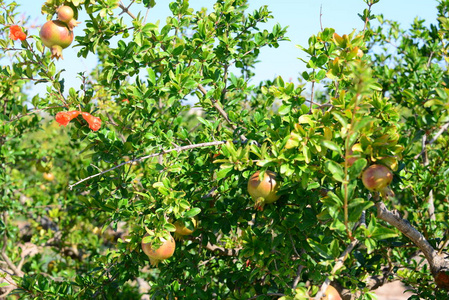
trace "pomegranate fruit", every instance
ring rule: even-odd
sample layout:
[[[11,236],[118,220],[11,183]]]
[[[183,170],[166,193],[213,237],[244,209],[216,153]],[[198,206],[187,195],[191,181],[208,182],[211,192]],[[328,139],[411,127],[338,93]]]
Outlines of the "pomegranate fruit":
[[[50,172],[50,171],[52,167],[52,162],[50,161],[45,157],[42,158],[37,160],[36,165],[36,169],[41,173],[46,173]]]
[[[191,218],[193,219],[188,220],[187,224],[180,220],[177,220],[174,224],[174,225],[176,229],[174,234],[175,238],[175,239],[180,240],[184,236],[190,235],[196,230],[197,226],[197,219],[195,218]]]
[[[73,41],[74,37],[73,32],[69,30],[65,23],[57,20],[55,21],[49,21],[45,23],[42,27],[40,31],[40,37],[42,41],[45,46],[51,49],[52,54],[51,58],[57,58],[55,59],[63,58],[62,54],[62,50],[68,47]]]
[[[361,157],[359,152],[354,153],[354,152],[351,148],[348,152],[349,155],[348,155],[346,159],[349,168],[350,167],[356,162],[354,161],[356,161]]]
[[[363,171],[362,176],[362,181],[364,185],[368,190],[372,191],[381,192],[385,190],[391,182],[393,178],[393,174],[390,169],[382,165],[374,164],[369,167]]]
[[[324,300],[343,300],[338,292],[333,286],[329,285],[326,290],[325,292],[325,296],[321,299]]]
[[[263,175],[262,181],[260,178],[260,171],[256,171],[250,178],[248,182],[247,188],[248,192],[252,198],[255,202],[255,208],[258,210],[263,210],[265,204],[269,204],[274,202],[280,198],[280,196],[276,194],[280,187],[280,183],[276,181],[277,173],[267,170]]]
[[[149,257],[151,265],[157,266],[160,261],[170,258],[174,253],[176,244],[172,236],[168,233],[166,234],[170,237],[167,239],[159,236],[159,240],[163,243],[158,247],[153,247],[151,243],[144,243],[142,239],[141,247],[145,254]],[[148,232],[144,237],[149,236]]]
[[[69,6],[63,5],[57,9],[57,19],[62,22],[63,22],[67,25],[70,30],[72,30],[81,23],[74,19],[74,13],[73,9]]]
[[[52,173],[43,173],[43,176],[45,180],[49,181],[53,181],[55,177]]]

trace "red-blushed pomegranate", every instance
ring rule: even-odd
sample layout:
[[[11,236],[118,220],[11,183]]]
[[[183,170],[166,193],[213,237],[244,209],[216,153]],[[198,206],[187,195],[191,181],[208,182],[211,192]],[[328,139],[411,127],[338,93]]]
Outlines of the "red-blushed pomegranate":
[[[368,190],[373,191],[380,192],[384,191],[391,182],[393,178],[393,174],[388,167],[382,165],[374,164],[369,167],[363,171],[362,176],[362,181],[364,185]]]
[[[176,229],[174,235],[176,240],[180,240],[184,236],[190,235],[196,230],[197,226],[197,219],[195,218],[190,218],[192,219],[188,220],[187,225],[183,222],[181,220],[177,220],[174,224],[174,225]]]
[[[343,300],[338,292],[333,286],[329,285],[326,290],[325,292],[325,296],[321,299],[324,300]]]
[[[44,24],[41,29],[40,33],[40,37],[42,41],[45,46],[51,49],[52,54],[51,58],[57,58],[55,59],[63,58],[62,54],[62,50],[68,47],[73,41],[74,37],[73,32],[69,30],[65,23],[57,20],[55,21],[49,21]]]
[[[63,22],[67,25],[70,30],[72,30],[81,23],[74,19],[74,13],[73,9],[69,6],[63,5],[57,9],[57,19],[62,22]]]
[[[280,198],[280,196],[276,194],[280,187],[280,183],[276,181],[277,175],[276,173],[268,170],[263,174],[262,180],[260,180],[260,171],[256,171],[250,178],[248,182],[247,188],[248,192],[252,198],[255,202],[255,208],[258,210],[263,210],[265,204],[269,204],[274,202]]]
[[[151,243],[144,243],[142,239],[141,247],[145,254],[149,257],[151,265],[157,266],[160,261],[170,258],[174,253],[176,244],[172,236],[168,233],[166,234],[170,237],[167,239],[159,236],[159,240],[163,243],[157,248],[153,247]],[[144,237],[144,238],[150,234],[146,233]]]
[[[355,162],[357,160],[360,158],[360,154],[358,153],[354,153],[354,152],[351,148],[348,152],[347,161],[348,167],[351,167]]]

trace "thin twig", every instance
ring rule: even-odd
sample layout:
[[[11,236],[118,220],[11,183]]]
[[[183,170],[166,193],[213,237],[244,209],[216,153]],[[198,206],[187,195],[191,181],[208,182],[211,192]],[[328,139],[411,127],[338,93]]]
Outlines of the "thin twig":
[[[210,250],[208,251],[216,252],[220,255],[225,256],[237,256],[242,247],[232,248],[226,248],[215,245],[214,245],[209,242],[205,247],[205,249]]]
[[[248,300],[257,299],[258,297],[267,296],[272,297],[277,296],[281,297],[286,295],[285,294],[279,293],[266,293],[268,294],[263,294],[254,296],[250,298],[248,298]]]
[[[9,123],[15,121],[21,118],[29,115],[34,114],[38,112],[47,110],[56,108],[60,108],[62,106],[52,106],[54,107],[49,107],[45,108],[32,110],[26,113],[27,114],[17,115],[15,118],[8,121],[6,122]]]
[[[430,145],[434,143],[441,134],[445,132],[448,128],[449,126],[449,122],[447,123],[445,123],[435,135],[429,142],[426,142],[426,145]],[[419,158],[426,150],[425,146],[420,153],[414,156],[414,158],[415,160]]]
[[[121,8],[123,12],[127,13],[132,19],[136,19],[136,17],[121,3],[119,3],[119,8]]]
[[[359,241],[357,239],[353,239],[337,260],[337,261],[333,268],[331,272],[331,275],[335,275],[335,274],[338,270],[344,266],[344,262],[348,256],[352,251]],[[331,281],[330,281],[329,277],[327,277],[316,296],[315,295],[315,300],[319,300],[324,296],[325,292],[329,285]]]
[[[3,246],[1,250],[1,255],[3,259],[11,270],[15,273],[14,274],[20,277],[23,277],[24,273],[13,264],[6,253],[7,243],[8,239],[7,234],[7,230],[4,231],[3,240]],[[8,212],[4,211],[2,216],[3,218],[4,227],[7,228],[7,213]]]
[[[196,148],[215,146],[224,144],[228,141],[215,141],[213,142],[209,142],[179,147],[174,148],[160,151],[162,152],[155,153],[141,157],[121,163],[113,167],[101,172],[85,178],[71,185],[69,185],[69,189],[72,190],[74,186],[91,179],[102,175],[120,167],[127,164],[131,164],[135,162],[139,162],[149,158],[151,158],[166,154],[174,151],[179,152]]]
[[[227,122],[231,127],[234,131],[235,130],[237,129],[237,126],[229,119],[228,115],[224,109],[219,105],[218,101],[211,99],[212,101],[213,106]],[[206,89],[200,84],[199,83],[198,88],[201,92],[204,95],[208,94],[207,93]],[[247,139],[243,134],[239,136],[244,143],[245,141],[246,143]]]
[[[297,273],[292,285],[292,289],[296,289],[297,286],[301,278],[301,275],[302,271],[305,267],[304,265],[300,265],[298,268]]]
[[[321,31],[323,31],[322,18],[323,14],[322,13],[322,3],[320,6],[320,16],[319,21],[320,19],[320,25]]]

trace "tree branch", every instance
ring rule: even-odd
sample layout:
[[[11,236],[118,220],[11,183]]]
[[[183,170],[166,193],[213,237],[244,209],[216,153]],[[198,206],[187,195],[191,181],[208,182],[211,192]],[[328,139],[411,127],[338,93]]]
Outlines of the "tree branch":
[[[435,135],[430,141],[426,143],[426,145],[430,145],[434,143],[441,134],[448,129],[449,125],[449,121],[448,123],[445,123]],[[416,155],[414,157],[415,160],[419,158],[426,150],[426,149],[427,148],[423,147],[422,151]]]
[[[131,164],[135,162],[139,162],[149,158],[151,158],[166,154],[174,151],[179,152],[196,148],[214,146],[221,145],[226,143],[226,141],[215,141],[213,142],[209,142],[178,147],[165,150],[160,151],[162,152],[155,153],[141,157],[121,163],[109,169],[105,170],[101,172],[85,178],[69,186],[70,191],[76,186],[81,183],[109,172],[122,166],[127,164]]]
[[[344,262],[348,256],[352,251],[359,241],[357,239],[353,239],[337,260],[337,261],[333,268],[330,275],[334,275],[338,270],[344,266]],[[325,294],[325,292],[328,287],[329,286],[331,281],[328,276],[324,282],[315,297],[315,300],[320,300]]]
[[[233,123],[231,121],[228,116],[228,115],[224,109],[219,105],[218,101],[212,99],[212,102],[213,106],[227,122],[231,127],[234,130],[238,129],[237,128],[237,126]],[[208,94],[207,93],[206,89],[200,84],[199,83],[198,88],[201,92],[204,95]],[[244,135],[240,135],[240,137],[243,142],[247,141],[247,139]]]
[[[18,268],[13,264],[6,253],[7,241],[8,240],[7,235],[7,230],[5,229],[5,231],[3,237],[3,246],[1,250],[1,256],[8,266],[14,273],[16,276],[23,277],[24,273]],[[3,218],[4,227],[7,228],[7,213],[8,212],[4,211],[2,216]]]
[[[136,19],[136,17],[128,10],[129,6],[128,8],[126,7],[121,3],[119,3],[119,8],[123,9],[122,10],[122,12],[124,12],[128,14],[132,19]]]
[[[445,272],[449,272],[449,263],[442,254],[438,253],[430,244],[421,233],[414,228],[407,220],[403,219],[397,211],[390,211],[382,201],[375,203],[378,211],[377,214],[378,218],[385,221],[399,230],[406,236],[422,251],[428,262],[433,276],[434,276],[436,284],[441,288],[449,290],[449,275]]]
[[[205,247],[205,249],[210,250],[208,251],[216,252],[220,255],[225,256],[237,256],[242,247],[232,248],[226,248],[214,245],[209,242]]]

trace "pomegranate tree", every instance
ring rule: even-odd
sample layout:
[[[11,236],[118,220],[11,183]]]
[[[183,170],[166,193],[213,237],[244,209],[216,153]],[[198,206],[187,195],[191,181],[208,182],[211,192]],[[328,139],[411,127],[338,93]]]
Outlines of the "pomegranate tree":
[[[66,24],[68,26],[69,30],[74,30],[72,29],[77,26],[82,22],[78,22],[74,17],[74,11],[70,6],[64,5],[58,8],[56,12],[57,12],[57,19],[62,22]]]
[[[260,179],[260,171],[256,171],[250,178],[247,186],[248,192],[252,198],[255,202],[255,208],[258,210],[263,210],[265,204],[269,204],[274,202],[280,198],[280,196],[276,194],[280,187],[280,183],[276,181],[277,175],[276,173],[268,170],[263,173],[262,179]]]
[[[66,24],[60,21],[56,20],[57,21],[50,20],[43,25],[40,32],[40,37],[43,44],[47,47],[51,49],[52,54],[51,58],[57,58],[55,59],[63,58],[62,53],[62,49],[66,48],[73,42],[74,36],[72,31],[70,31]]]
[[[362,176],[362,181],[364,185],[367,189],[371,191],[382,192],[386,191],[388,186],[391,182],[393,178],[393,174],[389,168],[383,165],[374,164],[363,171]]]
[[[154,246],[150,243],[146,243],[142,240],[141,246],[143,251],[149,257],[151,265],[157,266],[160,261],[170,258],[174,253],[176,244],[172,236],[168,233],[166,233],[167,239],[163,237],[159,237],[159,239],[162,244],[158,246]],[[148,232],[143,238],[149,236]]]

